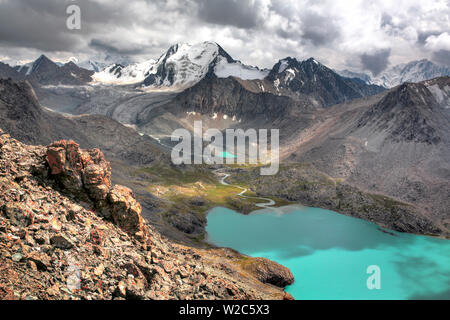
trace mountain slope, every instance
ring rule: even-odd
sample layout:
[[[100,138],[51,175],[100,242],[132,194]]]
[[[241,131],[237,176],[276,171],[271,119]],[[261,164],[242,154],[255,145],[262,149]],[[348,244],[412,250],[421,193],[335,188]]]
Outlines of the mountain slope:
[[[148,182],[150,178],[137,174],[137,170],[154,166],[171,167],[171,163],[167,150],[156,141],[148,136],[142,136],[133,129],[125,126],[107,116],[99,115],[66,116],[44,109],[36,98],[34,91],[28,82],[16,83],[10,80],[0,80],[0,128],[7,132],[13,137],[25,143],[46,145],[56,140],[67,139],[78,141],[83,148],[101,148],[114,170],[112,180],[133,189],[143,207],[143,216],[164,235],[172,239],[185,243],[191,243],[192,239],[187,237],[183,232],[173,227],[160,213],[163,209],[164,201],[148,192]],[[182,217],[190,217],[191,212],[183,212]],[[186,222],[185,228],[193,227]]]
[[[124,66],[120,64],[115,64],[108,66],[99,72],[95,73],[93,77],[94,81],[96,81],[105,84],[118,84],[122,85],[139,83],[144,81],[146,77],[147,72],[154,66],[155,62],[154,60],[150,60],[145,62]]]
[[[103,116],[90,116],[68,117],[43,109],[39,103],[30,84],[26,82],[17,83],[9,80],[0,80],[0,126],[14,137],[26,143],[47,145],[52,141],[63,139],[76,139],[85,148],[101,147],[108,156],[135,164],[148,164],[162,156],[157,143],[149,137],[142,137],[132,129],[126,127],[115,121]]]
[[[312,162],[315,167],[334,178],[344,181],[369,192],[387,195],[416,206],[426,215],[448,230],[450,216],[448,195],[450,191],[450,113],[445,102],[438,101],[430,88],[440,88],[437,96],[441,96],[450,85],[450,78],[446,77],[417,84],[408,83],[376,96],[335,106],[322,113],[319,125],[302,132],[284,143],[289,152],[285,153],[290,162]]]
[[[193,122],[202,120],[205,129],[210,128],[224,129],[229,128],[275,128],[288,127],[292,125],[292,119],[296,119],[295,125],[299,126],[304,121],[308,122],[316,111],[308,96],[302,96],[303,100],[297,100],[289,96],[279,95],[274,87],[267,80],[244,80],[232,77],[228,78],[218,78],[214,76],[207,76],[194,86],[180,93],[171,101],[158,107],[143,113],[138,118],[137,124],[140,131],[155,135],[170,135],[173,130],[182,127],[192,130]],[[289,134],[287,130],[280,134]]]
[[[126,65],[132,65],[135,61],[128,56],[121,55],[119,54],[106,51],[104,52],[98,53],[86,60],[80,61],[76,58],[74,59],[79,67],[84,69],[96,72],[101,72],[107,67],[115,64]]]
[[[450,76],[450,67],[437,65],[428,60],[424,59],[419,61],[413,61],[406,64],[401,64],[393,67],[384,72],[373,80],[373,83],[389,88],[391,88],[406,82],[419,82],[432,79],[437,77]]]
[[[441,113],[435,108],[440,108],[432,93],[427,88],[424,84],[405,83],[389,93],[361,117],[358,123],[358,127],[369,127],[374,131],[389,133],[389,138],[397,142],[407,142],[426,143],[431,145],[440,143],[441,138],[437,131],[440,123],[439,118],[435,118]]]

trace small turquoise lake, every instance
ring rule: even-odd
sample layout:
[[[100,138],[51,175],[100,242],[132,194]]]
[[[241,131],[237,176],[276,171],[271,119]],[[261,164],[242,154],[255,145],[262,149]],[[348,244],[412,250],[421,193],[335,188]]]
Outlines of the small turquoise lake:
[[[249,215],[243,215],[225,208],[214,208],[207,216],[208,224],[206,229],[209,242],[218,246],[233,248],[246,255],[271,259],[289,268],[295,276],[295,283],[286,290],[299,300],[321,299],[325,300],[336,299],[350,300],[367,299],[371,300],[384,299],[450,299],[450,241],[446,240],[382,230],[375,224],[322,209],[297,206],[259,210]],[[369,266],[379,266],[381,289],[368,290],[367,281],[370,276],[366,271]]]

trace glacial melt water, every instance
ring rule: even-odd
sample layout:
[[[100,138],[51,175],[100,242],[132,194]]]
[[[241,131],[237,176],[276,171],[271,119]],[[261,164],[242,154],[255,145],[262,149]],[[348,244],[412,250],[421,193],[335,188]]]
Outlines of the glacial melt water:
[[[206,228],[209,242],[219,246],[232,248],[250,256],[268,258],[289,268],[295,276],[295,283],[286,290],[299,300],[320,299],[450,299],[450,241],[446,240],[382,230],[375,224],[346,216],[327,210],[297,206],[289,206],[276,209],[264,209],[246,216],[225,208],[214,208],[207,216],[208,224]],[[367,268],[373,265],[380,267],[380,289],[368,290],[367,279],[373,274],[367,274]]]

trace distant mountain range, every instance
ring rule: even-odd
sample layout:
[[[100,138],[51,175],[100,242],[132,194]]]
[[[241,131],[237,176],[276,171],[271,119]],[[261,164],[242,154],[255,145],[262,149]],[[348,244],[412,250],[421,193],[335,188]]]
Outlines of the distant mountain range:
[[[360,79],[367,84],[373,84],[385,87],[386,88],[391,88],[402,84],[406,82],[419,82],[443,76],[450,76],[450,67],[446,66],[438,65],[428,60],[424,59],[425,60],[414,61],[404,64],[397,65],[390,68],[375,77],[372,77],[368,74],[357,72],[353,72],[348,70],[338,71],[341,76]]]
[[[313,58],[303,61],[288,57],[279,61],[271,70],[246,65],[234,59],[219,45],[213,42],[204,42],[192,45],[185,43],[176,44],[171,47],[159,58],[136,63],[129,57],[116,54],[99,54],[86,61],[77,62],[77,58],[73,58],[67,63],[55,63],[43,55],[33,62],[19,66],[13,66],[0,62],[0,78],[6,78],[10,77],[17,80],[28,79],[46,85],[51,84],[56,85],[60,84],[67,85],[85,84],[90,82],[111,85],[134,85],[143,87],[173,90],[181,90],[191,87],[207,76],[215,76],[219,78],[226,78],[230,76],[246,80],[262,80],[268,77],[277,83],[278,89],[288,89],[294,92],[310,93],[315,90],[317,83],[321,87],[331,81],[332,85],[342,86],[342,91],[330,99],[319,95],[319,103],[326,105],[344,101],[349,98],[364,96],[380,92],[380,88],[375,87],[391,88],[406,82],[417,82],[450,75],[450,67],[436,64],[426,59],[393,66],[375,77],[363,72],[358,72],[347,70],[334,71],[325,67]],[[337,79],[336,74],[342,77],[347,79]]]
[[[306,94],[312,98],[315,105],[325,107],[353,99],[371,95],[383,91],[382,87],[366,83],[358,79],[353,79],[342,77],[332,70],[321,64],[312,58],[304,61],[289,57],[279,61],[271,70],[246,65],[234,59],[219,45],[213,42],[205,42],[194,45],[179,44],[172,46],[159,59],[126,65],[115,63],[98,72],[92,71],[78,67],[73,61],[60,65],[53,62],[43,55],[33,62],[22,66],[11,67],[5,64],[0,64],[0,77],[18,80],[26,80],[41,85],[79,85],[83,84],[132,85],[138,88],[182,91],[195,85],[206,78],[224,78],[232,77],[244,80],[259,80],[264,82],[264,87],[270,91],[273,87],[275,94],[296,97]],[[99,63],[90,60],[91,69],[99,67]]]

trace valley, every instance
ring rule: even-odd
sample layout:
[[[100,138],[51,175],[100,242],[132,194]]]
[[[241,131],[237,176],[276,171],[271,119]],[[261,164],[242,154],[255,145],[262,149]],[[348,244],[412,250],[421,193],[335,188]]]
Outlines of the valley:
[[[191,259],[191,250],[201,257],[202,265],[212,269],[220,280],[227,272],[245,291],[240,297],[289,299],[283,288],[294,281],[290,271],[274,262],[242,255],[230,249],[222,249],[215,246],[229,246],[241,252],[241,246],[228,239],[211,240],[220,228],[209,222],[217,214],[230,218],[223,225],[242,219],[251,220],[262,211],[290,215],[285,212],[291,206],[311,207],[311,219],[297,220],[291,223],[307,223],[316,228],[314,217],[320,217],[328,209],[338,216],[323,224],[332,231],[333,221],[358,221],[350,224],[352,232],[367,226],[374,241],[388,242],[381,233],[409,239],[412,234],[450,239],[450,108],[450,77],[443,76],[415,83],[404,83],[389,89],[354,77],[342,76],[313,58],[302,61],[289,57],[280,60],[269,70],[246,65],[234,59],[217,43],[205,42],[196,45],[176,44],[156,60],[127,65],[113,64],[95,72],[70,64],[59,66],[43,56],[25,68],[0,68],[0,105],[0,128],[14,140],[5,139],[5,145],[17,147],[20,152],[28,150],[26,145],[48,146],[57,141],[75,141],[83,149],[99,148],[109,167],[106,188],[109,193],[111,183],[133,190],[132,203],[137,202],[141,208],[139,215],[155,234],[161,235],[161,250],[167,258],[177,252]],[[201,121],[204,129],[218,129],[222,134],[228,129],[278,129],[280,133],[280,171],[273,176],[261,176],[261,165],[174,164],[170,153],[175,144],[170,138],[175,129],[184,129],[193,134],[195,121]],[[242,253],[285,262],[278,254],[263,256],[263,250],[243,248]],[[217,296],[224,299],[236,295],[207,289],[202,295],[188,295],[195,298]],[[257,230],[248,224],[236,237],[253,235]],[[103,208],[106,204],[87,198],[91,211]],[[30,153],[29,157],[47,169],[51,164]],[[119,292],[109,289],[107,297],[128,295],[119,287]],[[8,169],[3,175],[15,180],[16,172]],[[154,297],[147,292],[137,290],[140,298]],[[394,297],[408,298],[415,295],[403,292]],[[58,189],[68,181],[63,180],[51,186]],[[270,226],[262,225],[262,231],[270,233]],[[179,298],[186,297],[186,292],[177,292]],[[256,294],[260,285],[263,291],[261,295]],[[137,293],[130,288],[130,297]],[[66,174],[72,179],[70,167]],[[189,289],[195,280],[189,279]]]

